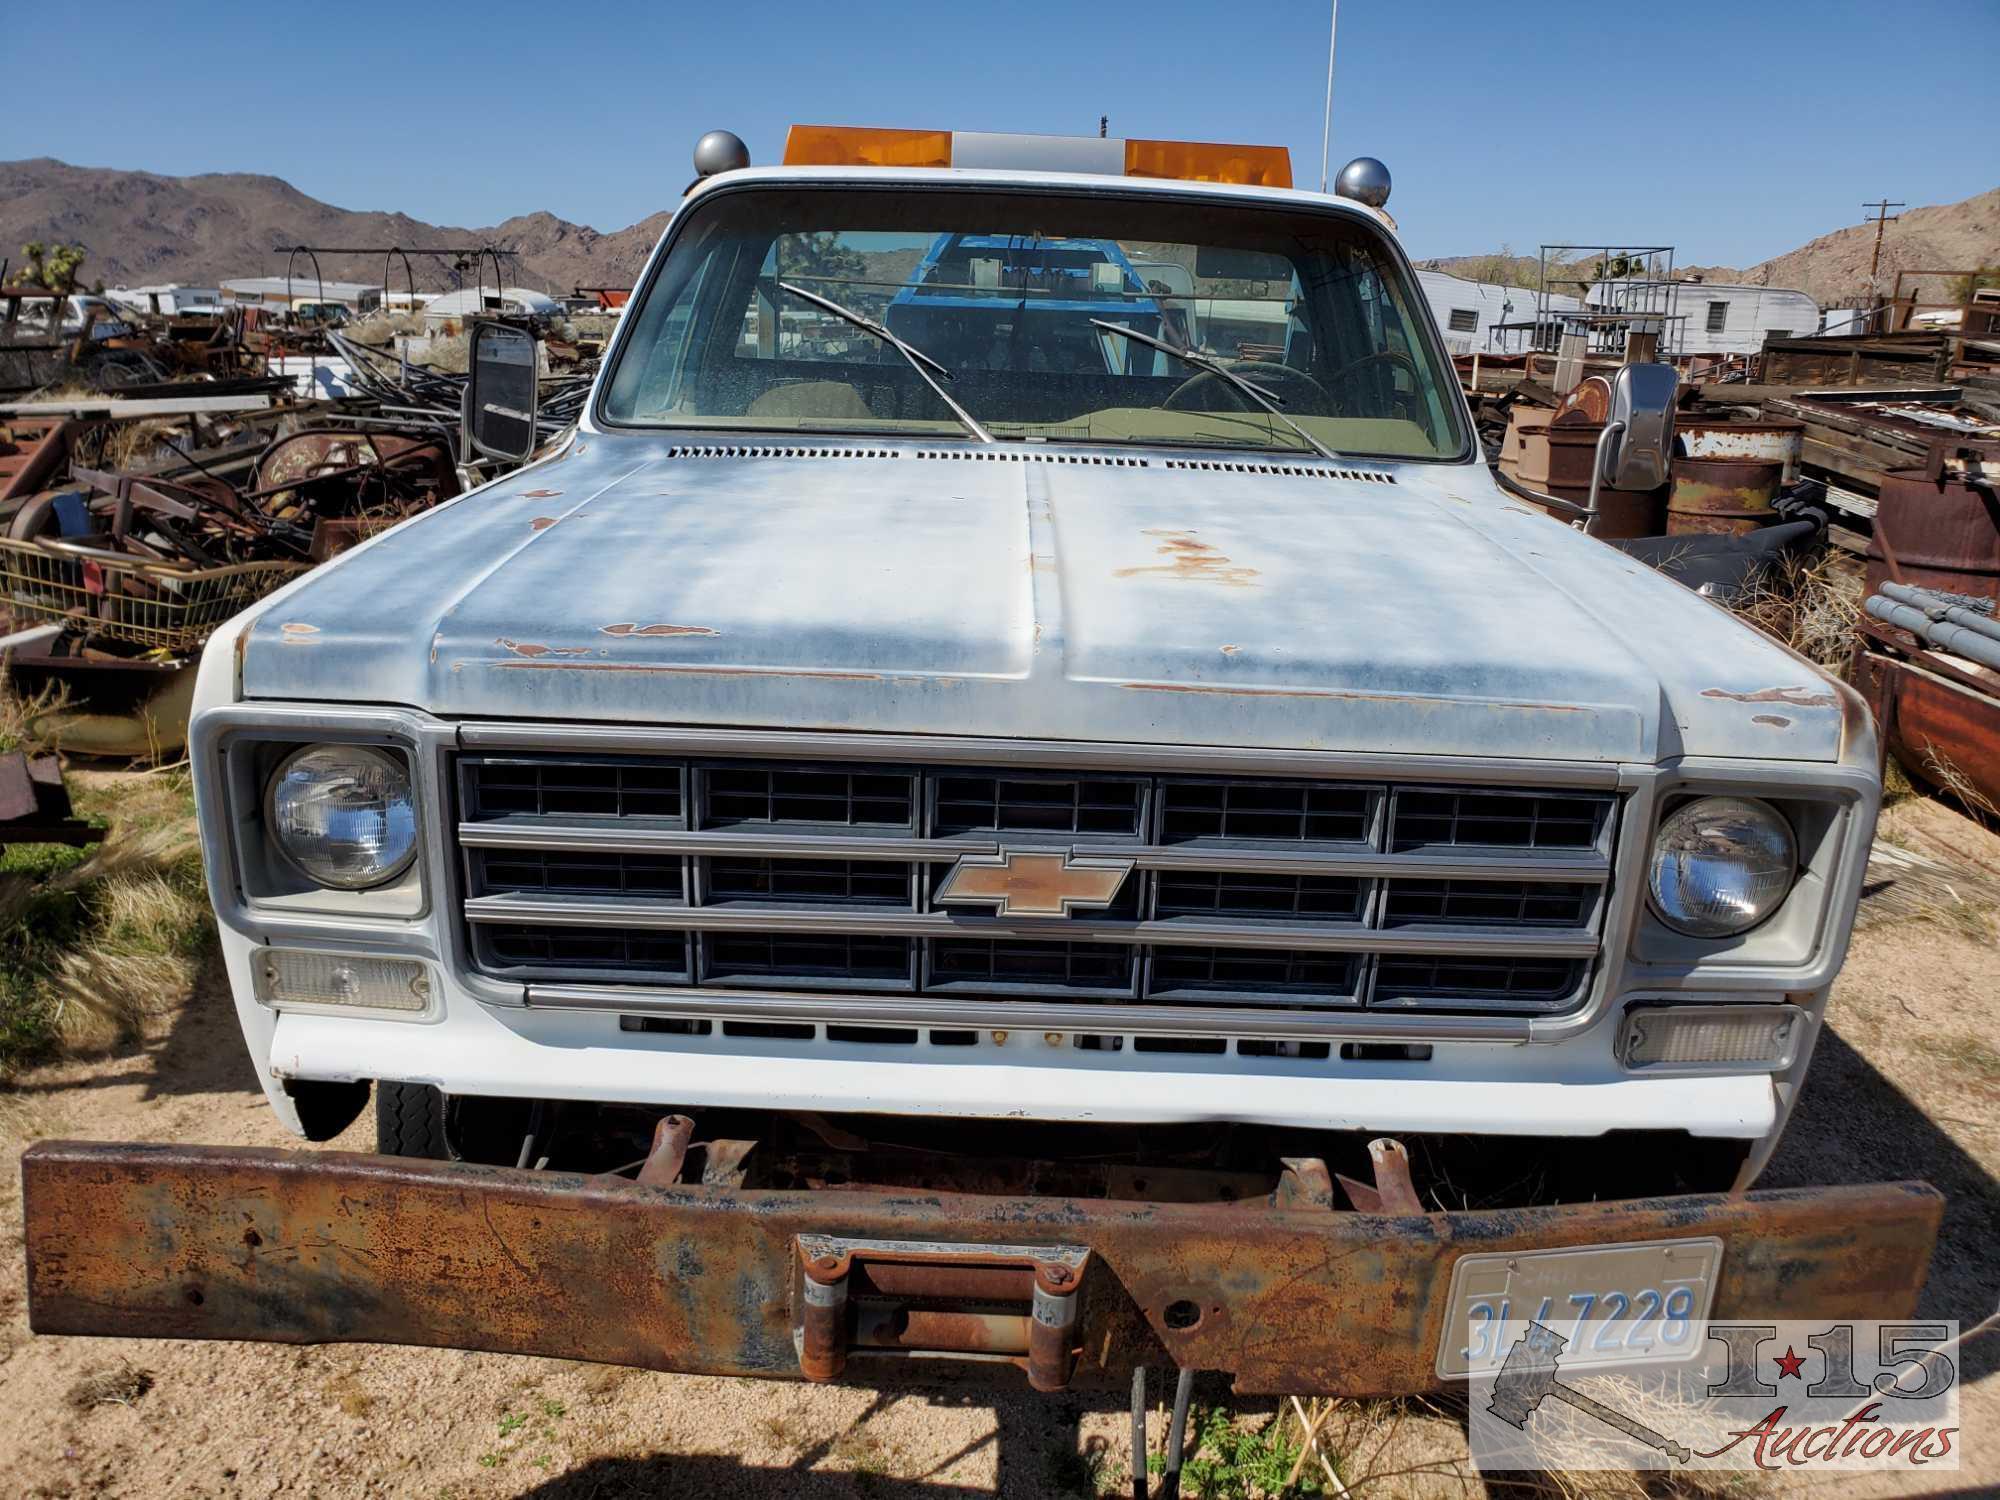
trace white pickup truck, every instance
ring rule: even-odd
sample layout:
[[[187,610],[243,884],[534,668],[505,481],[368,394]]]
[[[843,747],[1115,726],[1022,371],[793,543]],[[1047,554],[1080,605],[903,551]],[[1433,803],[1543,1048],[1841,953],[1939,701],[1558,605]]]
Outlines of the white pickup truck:
[[[1671,1331],[1708,1316],[1890,1316],[1913,1308],[1941,1207],[1922,1184],[1753,1193],[1796,1098],[1846,944],[1879,798],[1874,729],[1855,694],[1706,601],[1497,487],[1371,167],[1348,196],[1292,191],[1282,150],[801,127],[773,169],[717,141],[641,277],[579,426],[540,460],[370,541],[235,619],[206,651],[191,744],[211,889],[243,1034],[271,1105],[294,1132],[324,1141],[375,1100],[380,1155],[40,1143],[25,1158],[32,1320],[44,1332],[446,1344],[740,1375],[873,1380],[950,1368],[1058,1387],[1122,1382],[1136,1365],[1229,1371],[1242,1391],[1404,1393],[1465,1375],[1506,1310],[1587,1300]],[[478,330],[466,414],[475,448],[517,458],[533,443],[533,343],[500,325]],[[1604,466],[1657,461],[1671,416],[1672,372],[1629,366]]]

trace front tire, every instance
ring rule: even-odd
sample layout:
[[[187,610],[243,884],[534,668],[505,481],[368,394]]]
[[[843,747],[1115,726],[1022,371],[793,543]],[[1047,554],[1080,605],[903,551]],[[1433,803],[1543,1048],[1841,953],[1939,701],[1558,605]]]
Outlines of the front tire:
[[[375,1084],[375,1103],[377,1150],[379,1154],[426,1159],[448,1159],[450,1155],[445,1128],[445,1098],[441,1090],[431,1085],[385,1081]]]

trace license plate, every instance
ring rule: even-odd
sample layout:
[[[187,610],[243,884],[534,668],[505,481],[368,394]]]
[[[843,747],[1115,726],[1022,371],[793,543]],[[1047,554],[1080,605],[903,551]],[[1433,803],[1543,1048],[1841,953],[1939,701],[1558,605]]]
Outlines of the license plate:
[[[1569,1341],[1561,1357],[1565,1369],[1600,1368],[1613,1365],[1669,1363],[1694,1358],[1703,1338],[1698,1326],[1709,1317],[1723,1241],[1710,1237],[1555,1250],[1466,1254],[1454,1263],[1444,1332],[1436,1366],[1441,1378],[1494,1374],[1529,1320],[1545,1324]]]

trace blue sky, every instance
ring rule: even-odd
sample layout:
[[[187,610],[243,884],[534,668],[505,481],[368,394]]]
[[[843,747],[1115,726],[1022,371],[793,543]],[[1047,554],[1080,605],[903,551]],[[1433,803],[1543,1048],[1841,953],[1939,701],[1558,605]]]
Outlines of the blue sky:
[[[777,159],[790,121],[1092,134],[1105,113],[1115,134],[1288,144],[1300,184],[1318,183],[1328,5],[1315,0],[1125,4],[807,3],[592,5],[261,4],[161,5],[99,0],[84,65],[9,69],[0,159],[36,156],[167,173],[265,171],[342,208],[400,210],[433,222],[479,227],[536,207],[609,231],[673,204],[690,175],[689,150],[700,131],[722,125],[743,135],[759,162]],[[1332,156],[1380,155],[1396,177],[1392,209],[1419,258],[1566,239],[1678,245],[1681,263],[1746,265],[1862,218],[1864,199],[1946,203],[2000,185],[2000,91],[1976,85],[1962,63],[2000,50],[2000,0],[1913,0],[1647,5],[1559,0],[1510,8],[1448,0],[1345,0],[1340,9]]]

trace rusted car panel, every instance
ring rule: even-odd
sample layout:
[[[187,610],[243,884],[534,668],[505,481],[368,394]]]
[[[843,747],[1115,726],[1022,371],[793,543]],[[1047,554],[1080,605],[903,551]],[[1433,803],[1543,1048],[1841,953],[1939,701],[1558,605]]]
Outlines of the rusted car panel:
[[[1074,1329],[1061,1353],[1076,1386],[1113,1385],[1142,1362],[1231,1372],[1241,1393],[1408,1394],[1433,1387],[1452,1264],[1461,1252],[1541,1249],[1712,1235],[1725,1240],[1715,1316],[1886,1317],[1913,1312],[1937,1231],[1943,1200],[1921,1183],[1439,1214],[1381,1215],[1294,1206],[1144,1203],[849,1190],[798,1192],[638,1186],[576,1176],[336,1153],[51,1142],[23,1156],[30,1323],[40,1333],[453,1346],[679,1371],[798,1379],[812,1324],[811,1363],[831,1375],[842,1325],[808,1315],[809,1256],[823,1288],[843,1258],[929,1241],[941,1254],[848,1277],[859,1301],[875,1300],[847,1324],[844,1378],[882,1380],[881,1354],[928,1338],[978,1357],[963,1365],[924,1360],[922,1372],[1048,1376],[1046,1327]],[[970,1264],[964,1291],[1019,1294],[1004,1261],[1035,1245],[1030,1319],[985,1299],[925,1309],[922,1297],[955,1290],[940,1264]],[[1039,1295],[1073,1290],[1056,1267],[1077,1269],[1069,1323]],[[904,1315],[879,1298],[918,1298]]]

